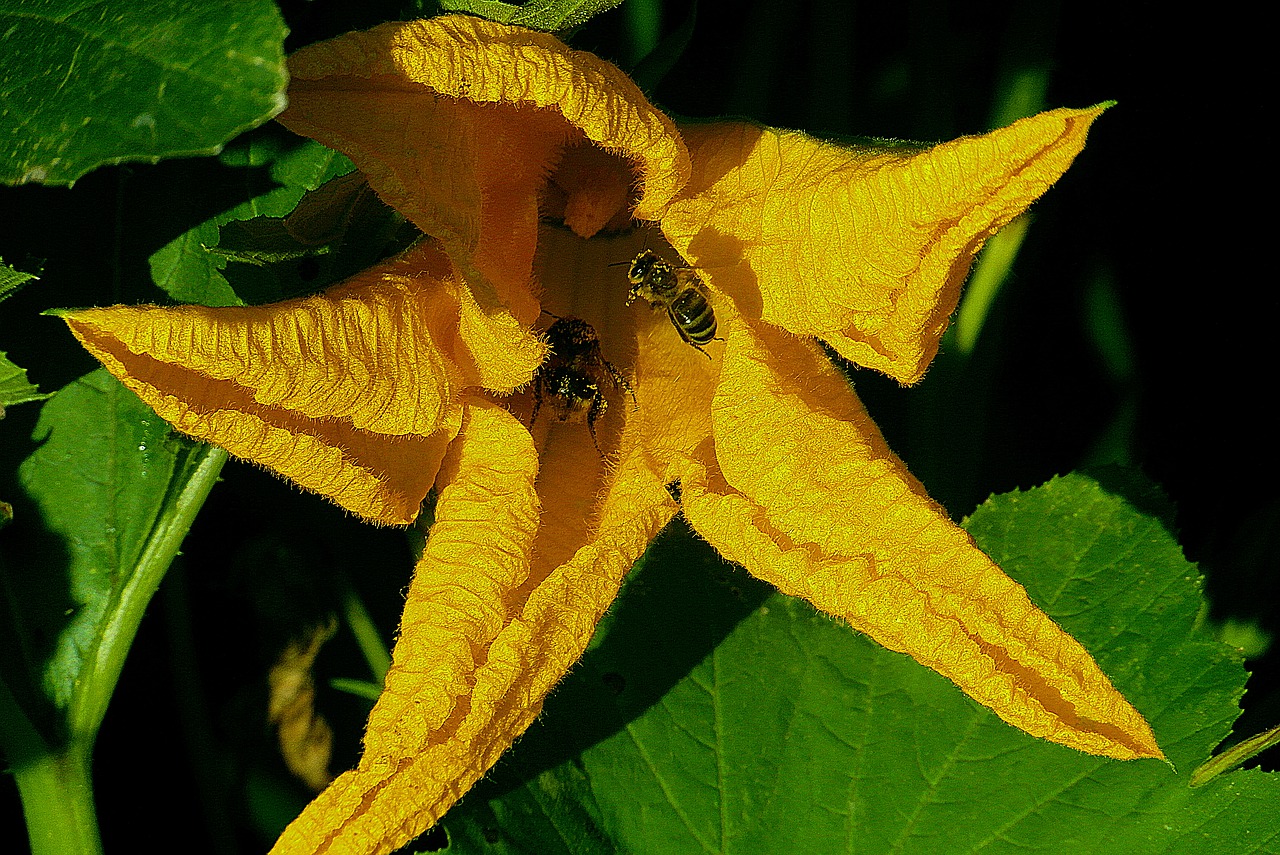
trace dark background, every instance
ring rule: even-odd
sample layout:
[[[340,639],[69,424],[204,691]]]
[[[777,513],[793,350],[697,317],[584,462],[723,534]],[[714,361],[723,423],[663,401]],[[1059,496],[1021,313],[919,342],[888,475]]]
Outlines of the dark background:
[[[1259,124],[1273,102],[1259,22],[1200,15],[1174,17],[1166,4],[979,2],[720,2],[699,2],[692,41],[652,96],[673,114],[694,117],[736,114],[833,138],[866,135],[930,141],[986,131],[1010,72],[1034,67],[1049,71],[1045,108],[1118,101],[1095,126],[1087,148],[1064,179],[1035,208],[1035,222],[974,355],[967,361],[945,352],[920,386],[908,390],[863,370],[852,379],[894,448],[958,519],[991,493],[1036,486],[1058,473],[1109,461],[1129,462],[1160,484],[1176,504],[1181,541],[1205,574],[1212,619],[1254,621],[1273,634],[1280,628],[1277,599],[1280,504],[1277,500],[1272,331],[1280,304],[1269,264],[1272,177]],[[271,753],[259,725],[262,671],[290,631],[331,607],[345,584],[356,586],[390,637],[412,561],[403,532],[373,529],[247,465],[229,463],[140,632],[101,732],[96,763],[99,812],[107,852],[135,843],[141,814],[159,839],[196,852],[261,851],[252,828],[271,819],[247,816],[238,791],[259,787],[258,812],[294,810],[305,796],[280,785],[284,772],[252,756]],[[44,389],[55,389],[94,366],[53,319],[28,320],[45,307],[103,302],[103,260],[122,270],[131,299],[148,300],[144,262],[159,243],[121,249],[103,219],[123,210],[141,235],[184,229],[217,211],[221,202],[185,192],[207,180],[209,162],[179,161],[98,170],[70,189],[0,188],[0,257],[46,259],[45,279],[5,305],[1,343]],[[293,47],[406,13],[398,4],[283,1]],[[1238,732],[1249,736],[1280,721],[1280,663],[1273,649],[1256,661]],[[625,8],[599,17],[574,35],[573,43],[629,65],[636,58],[625,33]],[[350,696],[327,692],[322,701],[339,732],[338,758],[354,758],[365,706]],[[324,651],[322,674],[360,674],[363,664],[348,637],[341,635]],[[25,841],[14,787],[5,783],[1,848]],[[167,780],[145,791],[173,801],[140,809],[129,781],[142,768]],[[30,435],[35,406],[13,408],[3,425],[5,442]],[[661,28],[672,33],[688,18],[692,4],[670,0]],[[1107,363],[1100,339],[1131,358]],[[199,815],[190,794],[199,786],[207,814]],[[65,364],[49,359],[50,348],[73,354]],[[190,744],[222,747],[193,757]]]

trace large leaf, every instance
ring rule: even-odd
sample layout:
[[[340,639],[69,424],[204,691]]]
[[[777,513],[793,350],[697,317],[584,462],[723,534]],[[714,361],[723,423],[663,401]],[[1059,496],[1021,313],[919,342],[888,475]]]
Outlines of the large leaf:
[[[546,31],[557,31],[579,26],[596,15],[620,5],[623,0],[529,0],[523,4],[504,2],[500,0],[441,0],[440,5],[443,10],[465,12],[502,23]]]
[[[177,301],[213,306],[270,303],[323,286],[373,264],[405,220],[379,201],[364,183],[347,176],[355,168],[346,157],[311,140],[302,140],[275,126],[249,134],[232,144],[219,158],[225,165],[243,168],[246,176],[259,176],[245,181],[238,204],[190,228],[151,255],[149,261],[153,282]],[[297,236],[297,229],[283,220],[309,191],[319,190],[315,206],[323,206],[332,195],[332,205],[346,215],[337,217],[331,233],[309,240]]]
[[[1230,730],[1245,678],[1237,653],[1214,641],[1200,625],[1199,581],[1143,489],[1113,489],[1081,474],[1032,490],[991,499],[966,524],[981,546],[1028,588],[1033,599],[1089,648],[1120,689],[1147,715],[1172,765],[1099,759],[1035,739],[1006,725],[942,678],[901,655],[890,653],[796,600],[773,594],[737,570],[716,566],[714,557],[679,531],[661,539],[628,587],[604,636],[550,701],[543,717],[496,773],[444,821],[456,852],[836,852],[1275,852],[1280,841],[1278,777],[1253,770],[1228,774],[1199,789],[1189,787],[1190,772]]]
[[[18,270],[0,261],[0,302],[15,293],[28,282],[38,279],[38,275]]]
[[[27,380],[26,370],[19,367],[9,360],[4,352],[0,350],[0,416],[2,416],[4,407],[27,402],[42,400],[49,396],[40,393],[38,388]]]
[[[156,161],[166,157],[214,153],[232,137],[271,118],[285,107],[284,24],[272,0],[155,0],[145,3],[104,3],[85,0],[11,0],[0,9],[0,48],[6,57],[0,95],[0,182],[68,184],[98,166],[130,160]]]
[[[218,472],[224,453],[175,435],[169,426],[101,369],[60,390],[42,409],[33,438],[41,444],[19,467],[19,480],[26,497],[14,502],[15,520],[5,531],[3,570],[13,637],[1,650],[5,676],[31,718],[55,744],[65,738],[93,738],[141,615]]]

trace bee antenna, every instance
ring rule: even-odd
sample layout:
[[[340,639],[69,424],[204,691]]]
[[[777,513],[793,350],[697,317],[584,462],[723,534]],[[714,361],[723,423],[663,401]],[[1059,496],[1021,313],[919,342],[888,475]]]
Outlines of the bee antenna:
[[[630,261],[624,261],[626,260],[617,262],[610,263],[606,266],[611,267],[624,266],[633,263]]]

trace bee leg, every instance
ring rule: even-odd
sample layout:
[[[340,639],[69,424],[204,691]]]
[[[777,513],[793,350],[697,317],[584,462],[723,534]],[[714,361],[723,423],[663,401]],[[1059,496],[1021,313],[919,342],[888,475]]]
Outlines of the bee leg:
[[[636,399],[635,393],[623,374],[611,363],[606,360],[602,360],[614,383],[617,387],[624,390],[629,394],[633,401],[633,408],[638,410],[638,403]]]
[[[693,346],[705,355],[710,360],[712,359],[711,355],[701,346],[691,340],[686,339]],[[726,341],[722,338],[717,336],[711,339],[710,341]]]
[[[598,389],[593,395],[588,411],[587,418],[588,429],[598,453],[603,457],[604,455],[599,445],[595,427],[596,420],[604,414],[607,409],[607,401],[602,393]]]
[[[712,359],[711,355],[700,345],[682,331],[681,331],[681,336],[686,343],[700,352],[710,360]]]
[[[680,333],[681,337],[685,342],[699,351],[710,360],[712,360],[711,355],[700,345],[691,338],[684,330],[677,327],[677,331]],[[722,339],[711,339],[714,340],[724,340]]]

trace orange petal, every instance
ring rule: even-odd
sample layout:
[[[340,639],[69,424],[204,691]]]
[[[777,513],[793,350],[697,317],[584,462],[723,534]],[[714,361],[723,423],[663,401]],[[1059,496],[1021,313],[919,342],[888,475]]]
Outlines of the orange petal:
[[[912,384],[921,377],[934,354],[974,257],[987,238],[1025,209],[1058,179],[1082,148],[1089,127],[1106,105],[1083,110],[1055,109],[982,136],[964,138],[922,150],[918,147],[842,148],[800,134],[741,124],[718,123],[684,128],[695,170],[688,186],[660,223],[669,240],[716,288],[731,296],[744,316],[763,319],[797,334],[822,338],[846,358]]]
[[[447,444],[456,432],[462,414],[456,399],[467,372],[456,363],[459,284],[447,259],[434,244],[424,243],[400,257],[315,296],[261,307],[117,307],[70,312],[63,315],[74,334],[116,377],[179,430],[265,466],[371,520],[393,524],[411,522],[430,487]]]
[[[478,358],[484,387],[505,393],[527,381],[545,354],[523,328],[535,320],[540,310],[529,289],[539,216],[538,202],[565,149],[586,140],[634,165],[636,177],[627,176],[623,188],[639,183],[637,209],[652,217],[677,193],[689,174],[688,155],[672,122],[652,107],[624,73],[593,55],[571,50],[552,36],[463,16],[389,24],[305,48],[291,58],[290,107],[279,119],[290,128],[349,154],[383,199],[444,244],[471,284],[477,303],[474,321],[491,320],[492,357],[506,359],[500,366]],[[626,206],[630,193],[597,192],[600,181],[566,182],[559,189],[577,197],[563,200],[578,228],[599,228],[612,218],[600,205]],[[507,310],[519,324],[501,320]]]
[[[965,692],[1025,732],[1091,753],[1123,759],[1163,757],[1145,720],[1107,680],[1087,652],[1031,603],[1024,589],[1001,572],[927,495],[888,446],[846,383],[814,345],[725,311],[720,324],[727,341],[722,372],[713,407],[714,460],[705,448],[702,463],[682,480],[684,510],[691,524],[725,556],[778,587],[846,620],[888,648],[906,653],[955,682]]]
[[[435,522],[415,573],[385,689],[371,716],[360,767],[341,776],[285,830],[273,853],[383,853],[396,849],[435,823],[535,719],[547,693],[580,656],[629,568],[676,509],[660,483],[633,459],[623,462],[603,505],[596,534],[540,579],[534,534],[539,528],[536,457],[529,433],[507,411],[478,400],[468,407],[464,425],[442,469]],[[544,516],[537,543],[551,524]]]

